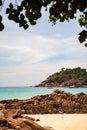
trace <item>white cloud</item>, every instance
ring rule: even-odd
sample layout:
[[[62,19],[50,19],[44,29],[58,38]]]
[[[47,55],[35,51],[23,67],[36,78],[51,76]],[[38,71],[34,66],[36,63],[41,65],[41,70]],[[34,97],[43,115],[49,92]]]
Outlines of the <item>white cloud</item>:
[[[0,86],[10,85],[34,85],[40,82],[45,79],[49,75],[58,71],[63,67],[68,68],[78,67],[79,66],[83,68],[86,68],[87,64],[86,59],[86,48],[79,43],[76,39],[72,37],[66,38],[56,37],[56,38],[38,35],[34,35],[26,33],[21,32],[17,34],[18,33],[12,33],[14,32],[8,34],[6,33],[0,35],[0,53],[1,51],[0,58],[1,62],[5,62],[4,66],[1,66],[0,69]],[[49,61],[50,58],[53,58],[51,57],[56,58],[56,62]]]
[[[44,15],[42,19],[37,22],[37,27],[36,25],[33,29],[29,28],[29,31],[24,31],[23,29],[19,28],[17,24],[11,21],[7,20],[6,15],[4,15],[4,21],[3,21],[6,27],[4,31],[5,32],[1,32],[0,37],[0,86],[6,86],[33,85],[37,84],[43,80],[51,74],[56,72],[60,70],[63,67],[68,68],[72,68],[77,67],[79,66],[83,68],[87,68],[86,54],[87,48],[86,48],[78,42],[78,38],[72,37],[69,36],[72,35],[77,35],[81,30],[78,25],[75,21],[70,24],[65,22],[62,24],[60,23],[55,26],[54,27],[49,24],[48,23],[48,18],[46,12],[42,14]],[[6,1],[4,6],[8,7],[7,6],[8,1]],[[4,14],[4,8],[2,8],[2,12],[0,13]]]

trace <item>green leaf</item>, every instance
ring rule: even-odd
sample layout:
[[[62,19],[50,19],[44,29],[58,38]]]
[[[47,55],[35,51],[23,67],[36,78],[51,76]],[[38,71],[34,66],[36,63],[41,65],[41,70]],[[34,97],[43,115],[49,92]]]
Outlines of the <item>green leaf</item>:
[[[0,14],[0,23],[2,20],[2,16]]]
[[[26,24],[23,26],[25,30],[30,26],[27,24]]]
[[[2,6],[2,1],[0,0],[0,6]]]
[[[31,23],[30,21],[31,25],[36,25],[36,21],[31,21]]]
[[[1,32],[4,28],[4,26],[1,22],[0,24],[0,30]]]
[[[8,14],[10,9],[8,7],[6,10],[6,14]]]
[[[85,43],[85,47],[87,47],[87,43]]]
[[[9,5],[10,8],[13,8],[13,4],[11,2]]]

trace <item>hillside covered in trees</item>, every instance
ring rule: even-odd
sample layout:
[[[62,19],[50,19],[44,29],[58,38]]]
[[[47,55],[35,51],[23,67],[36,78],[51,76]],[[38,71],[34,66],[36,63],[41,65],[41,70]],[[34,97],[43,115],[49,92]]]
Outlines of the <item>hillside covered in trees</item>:
[[[62,68],[60,72],[57,72],[49,76],[46,80],[41,83],[35,86],[38,87],[84,87],[82,86],[87,87],[87,70],[85,69],[81,69],[83,68],[77,67],[79,68],[69,69]]]

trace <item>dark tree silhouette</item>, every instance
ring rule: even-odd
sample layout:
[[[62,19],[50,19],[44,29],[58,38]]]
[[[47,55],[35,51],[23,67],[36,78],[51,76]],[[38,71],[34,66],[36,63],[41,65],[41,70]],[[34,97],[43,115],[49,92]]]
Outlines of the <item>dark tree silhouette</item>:
[[[76,15],[77,11],[80,11],[82,14],[79,18],[78,20],[79,24],[82,28],[83,25],[85,28],[82,32],[79,33],[79,39],[80,43],[82,43],[86,41],[87,37],[87,29],[86,31],[87,25],[87,0],[15,0],[15,2],[11,1],[13,2],[9,3],[9,8],[8,6],[5,10],[9,20],[13,20],[14,22],[19,24],[19,27],[24,27],[22,28],[27,29],[29,26],[29,24],[34,25],[36,25],[38,19],[43,15],[41,11],[42,8],[44,7],[46,11],[49,11],[49,21],[53,23],[53,25],[55,25],[57,21],[64,22],[66,19],[69,23],[70,20],[76,19],[75,13]],[[1,32],[4,28],[4,26],[2,20],[3,16],[0,15],[0,30]],[[6,0],[0,0],[0,5],[1,9],[3,5],[5,1]],[[85,46],[87,46],[87,43],[85,43]]]

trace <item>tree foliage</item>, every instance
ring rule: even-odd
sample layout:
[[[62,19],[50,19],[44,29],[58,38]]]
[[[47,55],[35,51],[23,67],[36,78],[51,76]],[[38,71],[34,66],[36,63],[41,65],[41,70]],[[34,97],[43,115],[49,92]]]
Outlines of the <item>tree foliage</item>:
[[[68,81],[72,79],[78,81],[78,80],[84,83],[85,84],[87,84],[87,73],[86,69],[83,69],[79,67],[72,69],[64,69],[59,72],[55,73],[47,78],[49,81],[52,81],[61,83],[65,81]]]
[[[79,32],[79,39],[80,43],[83,43],[87,38],[87,30],[86,32],[87,24],[87,0],[15,0],[15,2],[11,1],[13,2],[9,3],[9,7],[6,8],[6,14],[8,15],[8,19],[13,21],[19,24],[19,27],[24,27],[22,28],[26,29],[30,26],[28,25],[36,25],[38,19],[41,18],[42,14],[41,10],[42,10],[43,6],[47,11],[47,8],[49,8],[49,18],[50,22],[52,22],[54,26],[55,25],[57,21],[64,22],[65,20],[69,21],[76,18],[75,14],[76,14],[78,10],[81,12],[82,12],[82,14],[79,19],[78,21],[80,26],[82,27],[83,26],[85,27],[85,31],[84,29],[80,34]],[[0,15],[0,30],[1,32],[4,28],[4,26],[2,22],[2,17],[4,17]],[[0,0],[0,7],[2,8],[3,5],[5,0]],[[84,45],[87,46],[87,43]]]

